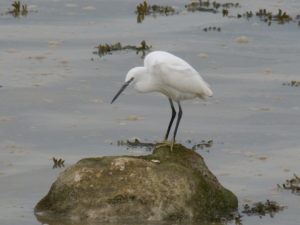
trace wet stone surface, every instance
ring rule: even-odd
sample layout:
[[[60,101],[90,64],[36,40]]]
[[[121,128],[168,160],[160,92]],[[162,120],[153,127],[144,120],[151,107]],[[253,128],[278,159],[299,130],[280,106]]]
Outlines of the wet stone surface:
[[[65,220],[109,222],[134,221],[196,221],[200,222],[211,221],[218,217],[228,215],[237,209],[238,203],[236,196],[220,184],[215,176],[210,172],[199,154],[176,143],[172,152],[169,146],[161,146],[157,144],[153,154],[142,156],[117,156],[82,159],[76,164],[64,170],[53,184],[48,194],[35,206],[36,217],[43,222],[59,217]]]

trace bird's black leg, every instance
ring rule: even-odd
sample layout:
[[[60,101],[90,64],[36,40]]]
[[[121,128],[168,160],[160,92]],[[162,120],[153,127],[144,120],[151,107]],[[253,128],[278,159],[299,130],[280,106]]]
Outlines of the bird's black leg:
[[[175,129],[174,132],[173,140],[172,140],[175,144],[175,140],[178,128],[182,115],[182,109],[179,101],[178,103],[178,107],[179,109],[178,116]]]
[[[169,97],[169,100],[172,111],[171,119],[169,123],[167,131],[165,136],[164,141],[167,141],[169,134],[171,128],[175,117],[176,116],[176,112],[173,104],[173,102]]]

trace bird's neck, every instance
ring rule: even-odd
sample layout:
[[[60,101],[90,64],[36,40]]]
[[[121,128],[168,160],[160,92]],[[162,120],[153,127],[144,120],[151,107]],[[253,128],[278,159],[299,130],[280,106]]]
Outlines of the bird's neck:
[[[153,82],[153,78],[152,78],[150,73],[149,73],[145,67],[140,67],[139,73],[137,74],[136,75],[136,84],[135,82],[134,88],[139,92],[143,93],[152,92],[156,91],[155,86]]]

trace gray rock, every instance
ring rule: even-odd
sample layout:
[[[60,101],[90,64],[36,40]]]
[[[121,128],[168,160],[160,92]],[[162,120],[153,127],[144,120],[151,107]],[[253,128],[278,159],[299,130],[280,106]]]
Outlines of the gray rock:
[[[202,157],[195,152],[182,146],[176,144],[171,152],[168,146],[157,147],[152,154],[144,156],[117,156],[83,159],[74,165],[64,170],[53,184],[49,192],[35,207],[35,212],[38,219],[43,222],[51,220],[51,218],[73,221],[105,222],[144,221],[166,221],[170,220],[193,221],[207,221],[220,216],[224,216],[237,209],[238,203],[236,196],[220,184],[217,179],[208,169]]]

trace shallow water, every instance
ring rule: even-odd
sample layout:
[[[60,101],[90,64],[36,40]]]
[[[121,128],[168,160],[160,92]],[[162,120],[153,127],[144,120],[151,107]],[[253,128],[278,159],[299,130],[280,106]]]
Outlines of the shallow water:
[[[14,18],[10,15],[0,15],[0,81],[1,87],[0,132],[0,225],[29,224],[39,224],[33,213],[34,206],[48,191],[53,181],[63,169],[52,169],[52,157],[63,158],[67,167],[84,157],[132,154],[146,154],[144,150],[117,146],[117,141],[135,137],[151,142],[160,141],[164,134],[170,114],[167,98],[159,94],[137,94],[130,88],[111,106],[110,101],[130,68],[142,64],[142,59],[132,51],[117,52],[100,58],[92,53],[98,44],[119,42],[137,45],[144,39],[155,49],[169,51],[183,58],[194,66],[211,86],[215,95],[205,103],[199,99],[183,102],[183,119],[178,132],[178,141],[188,146],[187,139],[197,144],[202,140],[213,140],[213,146],[206,150],[198,150],[222,184],[238,195],[240,206],[245,202],[271,199],[289,207],[273,217],[243,217],[243,224],[279,224],[294,225],[300,223],[299,213],[300,205],[299,197],[288,192],[276,190],[276,185],[281,184],[294,173],[299,174],[300,103],[299,98],[300,87],[283,86],[282,83],[300,79],[299,70],[300,57],[299,26],[295,23],[269,26],[255,18],[248,20],[243,19],[223,18],[221,14],[201,13],[189,13],[184,11],[184,5],[190,1],[158,1],[162,4],[170,4],[182,9],[179,15],[148,17],[140,24],[136,23],[135,6],[142,1],[131,0],[87,1],[29,0],[25,3],[38,10],[24,17]],[[280,7],[294,17],[300,10],[300,2],[295,0],[261,1],[251,1],[241,0],[241,8],[229,10],[233,13],[266,8],[274,12]],[[251,41],[246,44],[235,43],[235,39],[244,35]],[[219,26],[223,30],[205,32],[201,29],[207,26]],[[0,1],[0,14],[9,7],[8,1]],[[136,120],[127,120],[131,116],[136,116]]]

